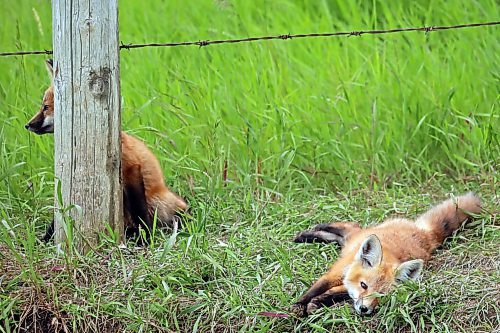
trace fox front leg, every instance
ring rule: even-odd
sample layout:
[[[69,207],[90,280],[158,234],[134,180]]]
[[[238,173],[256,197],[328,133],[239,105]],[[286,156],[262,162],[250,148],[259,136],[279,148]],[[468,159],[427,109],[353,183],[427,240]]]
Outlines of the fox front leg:
[[[351,298],[350,297],[346,288],[344,285],[339,285],[328,290],[322,294],[311,299],[306,308],[306,313],[310,315],[315,311],[322,306],[329,307],[335,303],[345,301]]]
[[[330,270],[314,283],[304,295],[300,297],[298,301],[292,305],[291,310],[296,316],[301,317],[307,316],[308,312],[307,310],[310,303],[313,299],[321,295],[335,287],[342,286],[343,282],[342,283],[344,268],[347,263],[346,258],[341,258],[332,266]],[[322,300],[320,298],[318,301]]]

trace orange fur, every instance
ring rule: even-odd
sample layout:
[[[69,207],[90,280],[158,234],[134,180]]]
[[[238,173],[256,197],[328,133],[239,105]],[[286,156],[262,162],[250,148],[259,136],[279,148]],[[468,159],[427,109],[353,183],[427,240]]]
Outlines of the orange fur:
[[[160,226],[171,226],[172,219],[176,213],[185,212],[188,207],[185,201],[180,197],[171,191],[165,184],[163,174],[159,163],[156,157],[142,141],[124,132],[121,132],[122,164],[122,177],[124,185],[137,184],[143,185],[150,218],[151,220],[156,212]],[[54,92],[53,83],[45,92],[41,108],[29,122],[25,127],[29,130],[37,134],[53,133],[54,121]],[[130,215],[130,210],[125,207],[124,218],[126,227],[132,227],[132,218]],[[50,60],[46,63],[52,80],[53,74],[52,63]]]
[[[181,212],[186,211],[188,207],[184,200],[171,191],[165,185],[163,174],[159,162],[155,156],[142,141],[124,132],[121,132],[122,152],[122,171],[124,182],[129,180],[129,171],[134,165],[140,165],[142,177],[144,183],[145,193],[148,204],[148,209],[152,217],[157,210],[157,216],[159,221],[164,224],[169,224],[176,212]]]
[[[304,231],[297,236],[296,241],[303,242],[311,239],[320,240],[327,242],[336,241],[343,245],[341,256],[328,272],[323,276],[293,305],[292,310],[299,315],[305,315],[312,312],[321,305],[326,303],[327,299],[324,295],[331,297],[336,293],[344,293],[354,300],[355,310],[363,314],[369,314],[373,312],[378,303],[377,294],[383,294],[389,292],[395,284],[408,279],[413,279],[419,276],[424,263],[430,259],[433,251],[449,236],[461,226],[471,214],[478,214],[481,210],[481,200],[472,193],[468,193],[457,198],[448,200],[436,206],[418,218],[415,222],[400,218],[389,219],[379,225],[362,229],[357,226],[348,226],[345,222],[326,225],[320,225],[311,231]]]

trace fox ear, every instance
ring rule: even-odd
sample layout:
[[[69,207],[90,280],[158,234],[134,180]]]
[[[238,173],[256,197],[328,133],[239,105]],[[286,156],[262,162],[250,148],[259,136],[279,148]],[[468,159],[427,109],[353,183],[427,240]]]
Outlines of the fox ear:
[[[419,277],[423,268],[423,260],[419,259],[407,261],[399,265],[395,272],[395,278],[396,282],[400,283],[409,279],[415,279]]]
[[[54,75],[53,66],[53,59],[48,59],[44,62],[46,62],[46,66],[49,73],[49,75],[52,81]]]
[[[381,244],[379,238],[375,235],[370,235],[362,244],[356,256],[356,260],[360,261],[363,267],[367,268],[376,267],[381,263],[382,259],[382,249]]]

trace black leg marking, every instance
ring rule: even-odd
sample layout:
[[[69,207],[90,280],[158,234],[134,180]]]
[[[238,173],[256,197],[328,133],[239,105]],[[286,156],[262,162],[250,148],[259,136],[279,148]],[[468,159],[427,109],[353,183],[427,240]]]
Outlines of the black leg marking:
[[[297,235],[294,241],[296,242],[307,243],[317,242],[322,243],[327,243],[336,242],[342,247],[344,246],[346,239],[350,233],[356,230],[360,230],[359,224],[352,222],[335,222],[331,223],[327,223],[321,224],[316,225],[313,229],[302,232]]]
[[[326,223],[324,224],[320,224],[315,226],[313,230],[318,231],[323,231],[335,234],[339,236],[344,237],[346,233],[345,227],[336,225],[336,223]]]
[[[50,224],[48,226],[46,230],[46,232],[43,238],[43,240],[46,244],[47,243],[53,238],[54,232],[54,220],[52,220]]]
[[[327,291],[331,287],[331,283],[328,280],[320,278],[316,283],[314,283],[312,287],[299,299],[297,303],[307,304],[308,303],[315,297],[320,295]]]
[[[318,231],[312,230],[314,231],[304,231],[300,233],[295,237],[294,242],[299,243],[329,243],[336,242],[342,247],[344,243],[344,238],[336,234],[323,231]]]
[[[315,282],[311,288],[295,303],[291,307],[291,312],[295,314],[296,316],[301,317],[307,316],[307,307],[311,300],[317,296],[322,294],[328,290],[331,286],[330,282],[325,279],[320,279],[316,282]]]
[[[124,185],[123,194],[124,216],[124,231],[126,239],[135,238],[139,233],[138,225],[133,220],[131,216],[130,208],[128,207],[131,207],[131,203],[127,194],[126,185]]]
[[[308,305],[308,309],[314,307],[314,308],[318,308],[322,306],[329,307],[333,305],[335,303],[342,302],[350,299],[350,297],[348,293],[347,292],[343,292],[331,293],[328,291],[318,296],[314,298],[313,298],[309,304],[313,304],[312,306]]]
[[[139,227],[142,226],[146,232],[146,241],[148,241],[152,225],[151,219],[149,215],[147,200],[146,199],[144,182],[140,171],[140,167],[137,167],[134,171],[133,175],[128,174],[132,179],[127,179],[128,183],[124,185],[124,198],[126,198],[125,204],[132,221],[134,228],[129,232],[133,233],[138,232]]]

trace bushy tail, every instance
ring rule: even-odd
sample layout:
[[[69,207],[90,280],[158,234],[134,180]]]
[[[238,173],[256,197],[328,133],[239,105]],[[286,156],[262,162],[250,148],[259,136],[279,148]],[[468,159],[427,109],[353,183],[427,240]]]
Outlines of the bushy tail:
[[[464,223],[471,214],[479,214],[481,211],[481,201],[474,193],[470,192],[452,199],[449,199],[431,209],[419,217],[415,222],[418,228],[431,232],[439,243],[441,243]]]
[[[170,191],[166,190],[155,195],[148,199],[149,210],[152,219],[156,211],[158,220],[161,226],[172,227],[174,218],[176,214],[181,214],[187,211],[188,207],[185,201],[174,193]]]

